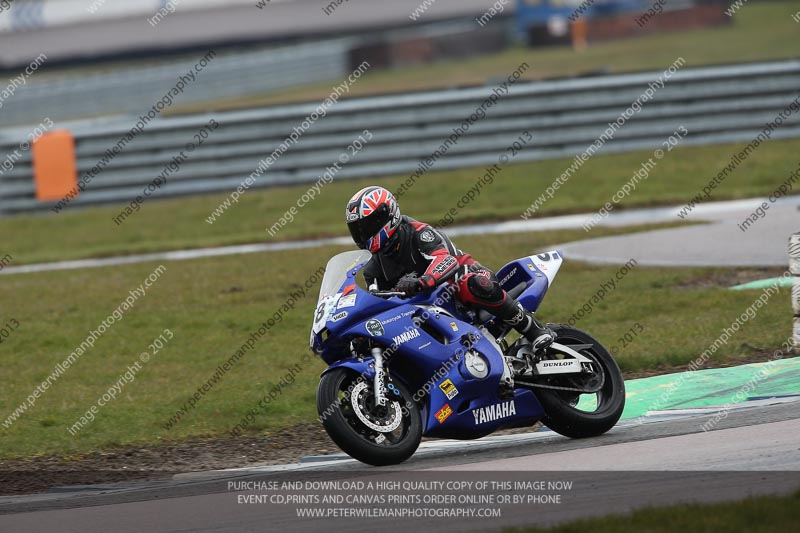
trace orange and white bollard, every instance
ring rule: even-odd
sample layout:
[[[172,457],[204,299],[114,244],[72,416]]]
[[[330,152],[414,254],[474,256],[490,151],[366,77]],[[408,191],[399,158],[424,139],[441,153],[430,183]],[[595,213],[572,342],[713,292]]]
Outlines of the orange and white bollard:
[[[571,23],[571,38],[574,51],[584,51],[587,47],[587,40],[588,26],[587,22],[583,17]]]
[[[792,294],[792,302],[794,314],[793,323],[793,335],[795,350],[800,350],[800,233],[795,233],[789,237],[789,256],[790,264],[789,269],[793,277]]]

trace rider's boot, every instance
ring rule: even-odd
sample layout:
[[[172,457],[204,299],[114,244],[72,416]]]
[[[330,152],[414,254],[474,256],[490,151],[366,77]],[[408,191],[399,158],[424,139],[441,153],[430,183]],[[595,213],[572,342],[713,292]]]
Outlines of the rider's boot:
[[[543,325],[516,300],[506,296],[505,300],[496,311],[496,315],[523,335],[531,344],[531,348],[534,354],[544,350],[553,343],[556,337],[555,332]],[[501,381],[498,392],[500,399],[510,399],[514,397],[513,369],[509,377]]]
[[[554,342],[556,335],[553,330],[543,325],[529,312],[518,302],[508,298],[509,303],[513,304],[513,309],[508,310],[502,318],[505,323],[511,326],[531,342],[531,347],[534,353],[544,350]]]

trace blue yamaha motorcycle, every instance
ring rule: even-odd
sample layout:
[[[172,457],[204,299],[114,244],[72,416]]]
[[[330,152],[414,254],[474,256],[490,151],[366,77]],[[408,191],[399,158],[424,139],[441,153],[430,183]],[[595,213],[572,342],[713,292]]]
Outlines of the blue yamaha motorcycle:
[[[310,341],[311,349],[329,365],[321,377],[317,393],[317,406],[321,421],[333,441],[352,458],[376,466],[398,464],[413,456],[423,436],[458,439],[477,439],[500,429],[530,426],[539,421],[561,434],[573,438],[595,437],[611,429],[620,418],[625,402],[624,378],[610,353],[592,336],[568,325],[549,324],[559,337],[544,353],[534,354],[527,339],[506,340],[512,329],[487,313],[466,308],[457,300],[453,284],[444,284],[432,292],[405,299],[398,292],[361,289],[355,278],[371,255],[361,249],[336,255],[327,265],[314,318]],[[558,250],[515,260],[496,272],[502,287],[531,311],[536,311],[564,259]]]

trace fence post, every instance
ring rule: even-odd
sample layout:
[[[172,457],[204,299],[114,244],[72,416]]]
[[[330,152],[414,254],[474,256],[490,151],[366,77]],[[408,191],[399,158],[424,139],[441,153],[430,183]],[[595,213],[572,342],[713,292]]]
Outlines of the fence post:
[[[795,350],[800,350],[800,233],[795,233],[789,237],[789,260],[790,262],[789,269],[793,277],[792,292],[792,302],[794,314],[793,321],[793,332],[794,346]]]

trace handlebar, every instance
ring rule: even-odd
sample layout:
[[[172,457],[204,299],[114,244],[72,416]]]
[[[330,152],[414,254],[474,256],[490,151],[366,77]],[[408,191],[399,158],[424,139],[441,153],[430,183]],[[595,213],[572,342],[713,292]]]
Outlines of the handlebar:
[[[406,294],[402,292],[396,291],[370,291],[370,293],[374,296],[383,297],[406,296]]]

